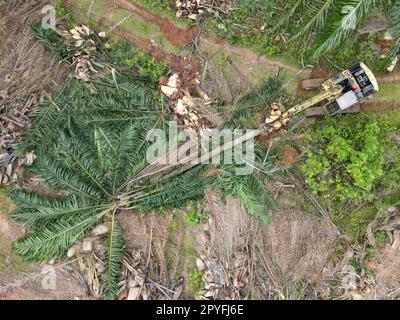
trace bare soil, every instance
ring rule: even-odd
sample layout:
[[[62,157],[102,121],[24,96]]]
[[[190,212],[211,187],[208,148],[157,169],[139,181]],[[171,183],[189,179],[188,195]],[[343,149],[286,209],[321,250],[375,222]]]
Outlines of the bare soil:
[[[291,165],[297,160],[300,155],[300,153],[296,148],[289,146],[288,146],[284,148],[281,156],[280,157],[279,161],[283,166],[287,167]]]
[[[388,75],[378,76],[377,79],[378,83],[385,83],[400,82],[400,72],[396,72]]]

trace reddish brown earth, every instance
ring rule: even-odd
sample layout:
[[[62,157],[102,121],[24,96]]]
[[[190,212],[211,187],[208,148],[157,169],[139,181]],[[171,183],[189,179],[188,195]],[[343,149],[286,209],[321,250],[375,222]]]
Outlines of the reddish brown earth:
[[[281,156],[280,157],[279,161],[283,166],[287,167],[291,165],[298,159],[300,154],[298,150],[296,148],[289,146],[288,146],[284,148],[284,149]]]
[[[400,72],[396,72],[391,74],[382,76],[378,76],[377,79],[379,83],[387,83],[396,82],[400,82]]]
[[[313,69],[310,76],[310,80],[311,79],[328,78],[332,76],[332,73],[328,71],[328,70],[321,66],[318,66]]]

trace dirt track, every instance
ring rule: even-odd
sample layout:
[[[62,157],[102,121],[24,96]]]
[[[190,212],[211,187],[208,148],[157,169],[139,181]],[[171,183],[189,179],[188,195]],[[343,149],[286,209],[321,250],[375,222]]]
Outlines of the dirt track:
[[[119,3],[122,7],[130,11],[131,13],[136,14],[147,21],[158,26],[161,30],[167,40],[176,46],[180,46],[185,44],[191,41],[195,35],[199,32],[197,28],[191,27],[185,30],[178,27],[172,23],[167,19],[159,16],[149,11],[143,7],[139,5],[126,0],[120,0]],[[104,2],[109,2],[108,0]]]
[[[201,42],[208,46],[214,47],[226,51],[242,56],[245,61],[252,62],[262,63],[272,66],[276,66],[294,73],[301,71],[299,69],[279,61],[272,60],[258,54],[248,49],[234,46],[228,44],[224,41],[219,41],[213,40],[211,35],[203,33],[196,27],[190,27],[185,30],[177,26],[165,18],[159,16],[149,11],[145,8],[135,3],[133,3],[127,0],[120,0],[119,2],[120,6],[124,8],[159,27],[168,41],[174,45],[179,46],[189,43],[193,39],[198,36]],[[109,0],[104,2],[111,2]]]
[[[378,76],[377,78],[378,82],[383,83],[400,82],[400,72],[396,72],[398,73],[388,74],[390,75]]]

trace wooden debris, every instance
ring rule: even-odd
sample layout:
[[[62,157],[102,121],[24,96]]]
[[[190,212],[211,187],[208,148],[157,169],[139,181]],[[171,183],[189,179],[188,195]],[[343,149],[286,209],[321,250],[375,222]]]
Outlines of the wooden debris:
[[[92,232],[92,235],[96,237],[101,236],[102,236],[108,233],[109,229],[109,225],[106,223],[102,224],[101,224],[95,227]]]
[[[172,101],[171,110],[175,113],[177,122],[181,125],[190,130],[197,132],[204,130],[207,131],[213,128],[219,127],[223,122],[213,108],[213,104],[215,103],[201,87],[200,75],[196,64],[186,57],[182,57],[174,64],[172,72],[169,77],[163,77],[160,81],[159,90]]]
[[[93,78],[98,71],[94,68],[92,58],[97,50],[96,42],[92,38],[93,33],[95,32],[85,25],[81,25],[67,31],[60,31],[59,33],[61,37],[63,37],[68,44],[74,43],[79,50],[80,51],[76,52],[73,58],[72,64],[75,65],[75,74],[76,78],[86,82]],[[101,32],[98,34],[99,38],[103,38],[106,36],[105,32]]]
[[[398,55],[396,55],[391,62],[392,63],[388,66],[387,71],[389,72],[393,72],[393,71],[396,67],[399,61],[399,59]]]
[[[269,116],[267,116],[265,121],[266,125],[271,126],[268,130],[267,132],[270,134],[281,130],[286,130],[287,127],[289,122],[289,118],[283,119],[281,121],[277,121],[281,116],[285,110],[284,106],[281,103],[277,102],[273,102],[271,106],[271,110]]]
[[[226,12],[230,9],[230,5],[231,1],[227,0],[176,0],[174,4],[177,18],[188,18],[194,21],[198,21],[203,19],[208,16],[219,16],[220,12]]]
[[[21,157],[17,157],[15,153],[16,146],[19,139],[25,131],[30,128],[33,115],[33,109],[41,100],[38,94],[34,94],[24,101],[15,103],[12,107],[6,105],[2,105],[0,100],[0,108],[4,108],[0,112],[0,186],[6,186],[18,183],[23,174],[23,168],[32,165],[36,157],[33,151],[27,153]]]
[[[93,248],[93,242],[94,242],[93,238],[86,238],[83,240],[82,247],[82,252],[84,253],[88,253],[92,252]]]
[[[75,256],[81,252],[82,250],[82,246],[80,242],[76,244],[75,244],[68,250],[67,255],[68,258],[71,258]]]

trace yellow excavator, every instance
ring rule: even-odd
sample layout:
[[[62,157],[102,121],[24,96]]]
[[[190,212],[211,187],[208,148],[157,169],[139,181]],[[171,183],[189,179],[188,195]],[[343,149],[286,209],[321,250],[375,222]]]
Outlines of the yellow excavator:
[[[323,82],[321,86],[321,93],[309,99],[302,103],[291,108],[287,111],[284,111],[282,105],[276,103],[272,105],[272,110],[270,114],[266,119],[263,125],[263,131],[268,134],[277,131],[286,126],[293,116],[305,110],[318,105],[323,104],[323,109],[326,114],[333,115],[343,112],[369,98],[379,91],[379,87],[376,79],[371,70],[364,63],[358,63],[350,68],[341,72],[334,78],[329,79]]]

